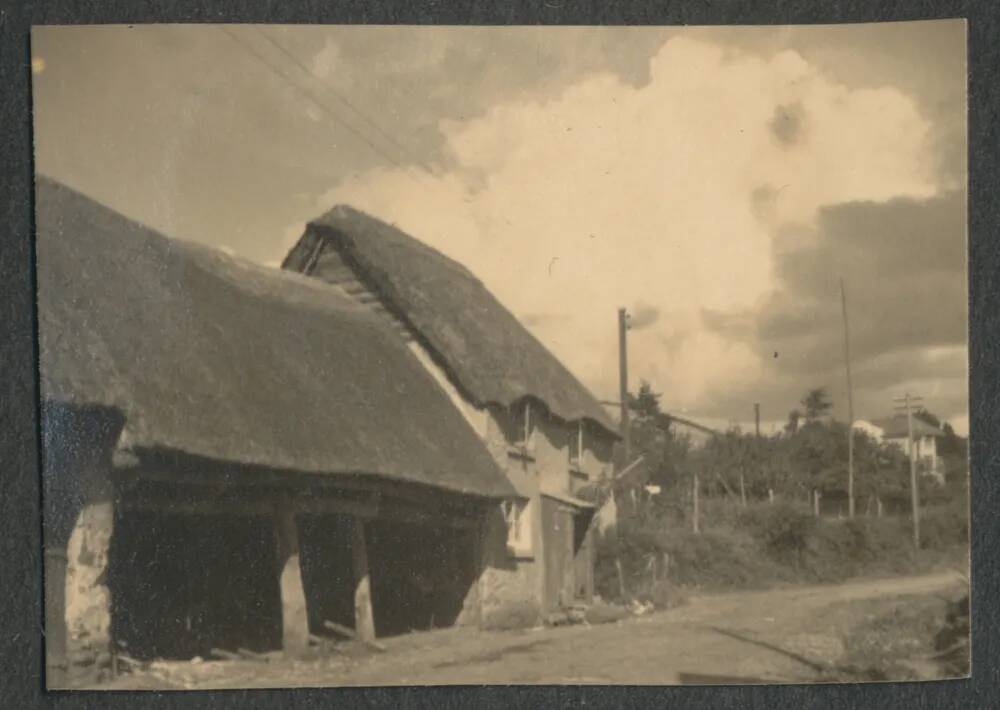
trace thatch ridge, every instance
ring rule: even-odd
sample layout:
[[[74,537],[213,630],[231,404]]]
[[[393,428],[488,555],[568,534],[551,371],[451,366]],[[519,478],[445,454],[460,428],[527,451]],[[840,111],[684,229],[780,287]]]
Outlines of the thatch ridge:
[[[413,330],[461,391],[480,406],[494,404],[509,408],[528,398],[540,401],[553,416],[566,421],[586,420],[603,429],[608,436],[617,437],[616,427],[595,397],[467,268],[400,230],[350,206],[339,205],[309,224],[303,237],[286,258],[283,267],[309,273],[313,261],[308,257],[320,241],[332,245]]]
[[[167,238],[56,182],[41,177],[36,184],[40,365],[43,400],[112,407],[124,413],[126,424],[119,445],[134,451],[174,450],[207,459],[302,473],[369,475],[484,496],[508,496],[512,490],[483,444],[429,375],[384,322],[352,300],[317,280],[262,266],[205,247]]]

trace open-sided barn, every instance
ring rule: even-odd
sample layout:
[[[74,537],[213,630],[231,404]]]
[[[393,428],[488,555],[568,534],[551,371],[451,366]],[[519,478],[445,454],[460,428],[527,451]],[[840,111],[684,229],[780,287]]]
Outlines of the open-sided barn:
[[[486,520],[518,494],[468,422],[389,325],[365,305],[314,279],[263,267],[203,247],[169,239],[56,182],[40,178],[36,188],[38,293],[46,562],[46,621],[50,687],[73,654],[105,655],[124,649],[131,657],[193,657],[216,647],[302,651],[327,620],[353,627],[360,637],[481,620]]]

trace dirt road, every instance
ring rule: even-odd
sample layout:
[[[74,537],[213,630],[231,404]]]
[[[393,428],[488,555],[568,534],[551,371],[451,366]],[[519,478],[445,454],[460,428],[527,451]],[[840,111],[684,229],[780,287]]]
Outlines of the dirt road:
[[[739,592],[692,597],[685,606],[602,626],[575,626],[511,632],[481,632],[468,629],[450,629],[385,639],[386,653],[360,656],[340,654],[307,661],[208,661],[197,664],[181,662],[158,663],[146,671],[121,677],[106,687],[127,688],[150,687],[199,688],[241,687],[445,684],[673,684],[698,681],[690,675],[708,674],[804,683],[817,679],[817,665],[836,662],[843,649],[841,638],[851,627],[870,616],[876,603],[882,607],[907,603],[908,596],[953,592],[961,582],[952,572],[928,575],[754,592]]]

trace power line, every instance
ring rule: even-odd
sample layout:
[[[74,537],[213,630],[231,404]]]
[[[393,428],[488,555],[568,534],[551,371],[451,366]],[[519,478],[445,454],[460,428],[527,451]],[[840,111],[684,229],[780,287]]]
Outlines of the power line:
[[[306,65],[303,61],[280,42],[258,26],[254,26],[255,30],[268,42],[290,61],[311,77],[322,84],[324,90],[332,95],[387,141],[428,172],[432,173],[431,169],[420,160],[406,147],[380,126],[364,112],[353,104],[348,98],[336,90],[327,82]]]
[[[307,89],[302,87],[291,77],[276,67],[265,57],[234,33],[225,27],[220,25],[218,29],[229,37],[245,51],[290,85],[322,111],[335,121],[344,127],[361,140],[378,155],[394,166],[402,169],[404,166],[374,143],[355,127],[345,121]]]

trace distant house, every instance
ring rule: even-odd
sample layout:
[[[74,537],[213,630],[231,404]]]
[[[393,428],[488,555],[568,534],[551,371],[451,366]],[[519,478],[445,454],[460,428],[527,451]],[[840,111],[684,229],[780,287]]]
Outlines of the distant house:
[[[38,293],[43,452],[46,644],[49,685],[58,686],[69,657],[94,666],[122,649],[134,658],[207,656],[215,648],[302,652],[313,635],[330,634],[325,621],[353,628],[361,638],[457,623],[477,624],[481,618],[482,534],[497,510],[517,504],[518,495],[483,443],[435,381],[385,321],[342,291],[296,274],[260,267],[207,248],[168,239],[53,181],[40,179],[36,186]]]
[[[925,473],[943,481],[944,472],[941,458],[938,454],[937,441],[945,436],[942,430],[917,416],[912,417],[914,453],[911,453],[911,444],[907,418],[904,414],[888,418],[855,421],[854,428],[863,431],[880,443],[897,445],[909,457],[915,454],[917,460],[923,463]]]
[[[610,474],[616,427],[590,392],[463,266],[399,230],[352,208],[339,206],[308,225],[304,234],[285,259],[282,267],[326,281],[381,316],[433,376],[480,437],[523,500],[498,505],[483,548],[488,567],[480,581],[485,623],[532,601],[543,614],[590,597],[593,591],[592,504],[576,495],[587,484]]]

